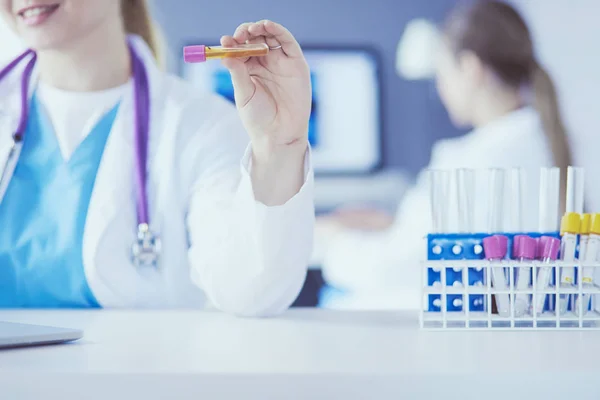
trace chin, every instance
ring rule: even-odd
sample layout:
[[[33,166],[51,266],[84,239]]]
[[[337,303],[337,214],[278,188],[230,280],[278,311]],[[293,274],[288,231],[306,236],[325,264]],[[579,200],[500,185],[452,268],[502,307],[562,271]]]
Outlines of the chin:
[[[63,35],[49,32],[48,33],[41,31],[35,32],[22,32],[21,34],[22,42],[30,48],[36,51],[48,50],[60,48],[65,46],[68,41]]]

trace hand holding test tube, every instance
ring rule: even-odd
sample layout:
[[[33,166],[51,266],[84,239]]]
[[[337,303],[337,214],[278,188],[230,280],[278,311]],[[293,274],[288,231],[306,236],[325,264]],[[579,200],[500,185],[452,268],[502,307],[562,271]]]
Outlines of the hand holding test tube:
[[[299,43],[287,28],[270,20],[242,23],[232,34],[220,37],[220,46],[195,46],[184,49],[184,59],[188,62],[202,62],[212,58],[220,58],[224,67],[228,70],[234,88],[233,95],[238,114],[252,145],[252,166],[253,176],[260,176],[253,183],[256,200],[265,204],[285,203],[302,187],[301,173],[308,148],[307,124],[311,113],[311,77],[310,70]],[[277,190],[273,190],[273,182],[277,182]]]

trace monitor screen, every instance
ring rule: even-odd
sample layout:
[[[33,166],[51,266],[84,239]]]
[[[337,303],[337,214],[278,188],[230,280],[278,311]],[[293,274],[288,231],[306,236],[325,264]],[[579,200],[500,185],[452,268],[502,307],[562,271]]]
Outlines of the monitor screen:
[[[304,53],[311,70],[312,91],[313,99],[308,133],[313,153],[313,163],[316,173],[363,173],[371,171],[380,165],[381,159],[380,84],[378,72],[378,59],[370,50],[355,48],[318,48],[304,46]],[[233,89],[228,71],[217,60],[201,64],[184,64],[182,75],[201,90],[214,91],[234,102]]]

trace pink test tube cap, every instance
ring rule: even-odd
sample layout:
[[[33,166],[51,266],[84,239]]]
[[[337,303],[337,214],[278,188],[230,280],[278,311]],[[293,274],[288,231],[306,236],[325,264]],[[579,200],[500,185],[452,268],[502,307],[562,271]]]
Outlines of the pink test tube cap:
[[[528,259],[532,260],[536,258],[537,246],[537,241],[533,238],[526,235],[516,235],[513,240],[513,258],[521,258]]]
[[[188,46],[184,47],[183,52],[184,62],[189,63],[200,63],[206,61],[206,45],[194,45],[192,46]]]
[[[483,239],[483,245],[485,257],[487,259],[502,259],[506,256],[508,244],[508,237],[501,235],[493,235],[495,236],[490,236]]]
[[[557,260],[560,249],[561,243],[559,239],[553,237],[545,236],[541,236],[538,242],[538,258],[542,260],[547,259],[553,260]]]

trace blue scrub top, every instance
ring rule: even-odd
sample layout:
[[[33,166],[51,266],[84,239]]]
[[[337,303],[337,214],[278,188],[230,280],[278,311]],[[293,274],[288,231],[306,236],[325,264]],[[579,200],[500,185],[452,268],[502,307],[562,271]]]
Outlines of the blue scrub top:
[[[0,307],[9,308],[25,307],[34,308],[80,308],[100,307],[87,283],[83,267],[82,244],[87,212],[97,172],[108,137],[116,116],[118,105],[104,115],[94,128],[73,153],[68,161],[64,161],[53,127],[35,95],[30,104],[30,112],[20,156],[4,197],[0,204]]]

